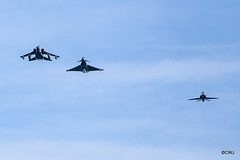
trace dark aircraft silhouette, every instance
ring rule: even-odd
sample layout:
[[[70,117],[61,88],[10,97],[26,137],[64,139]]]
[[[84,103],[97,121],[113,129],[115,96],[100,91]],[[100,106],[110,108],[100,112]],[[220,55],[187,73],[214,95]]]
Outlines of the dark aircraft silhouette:
[[[200,96],[200,98],[187,99],[190,100],[196,100],[197,102],[201,101],[204,102],[205,100],[210,101],[210,99],[217,99],[219,98],[211,97],[207,97],[204,93],[203,91]]]
[[[52,61],[50,57],[51,56],[55,57],[55,59],[59,58],[59,56],[46,52],[43,48],[41,50],[40,46],[37,46],[36,49],[35,48],[32,52],[22,56],[20,57],[24,59],[24,57],[28,57],[29,59],[29,61],[39,60],[43,60]],[[32,59],[32,55],[36,55],[33,57]],[[43,56],[45,55],[48,57]]]
[[[66,70],[67,72],[70,71],[79,71],[85,73],[92,71],[103,71],[103,69],[101,69],[88,65],[87,66],[87,62],[90,62],[86,60],[85,60],[84,56],[80,61],[77,62],[81,62],[81,65],[80,65],[68,70]]]

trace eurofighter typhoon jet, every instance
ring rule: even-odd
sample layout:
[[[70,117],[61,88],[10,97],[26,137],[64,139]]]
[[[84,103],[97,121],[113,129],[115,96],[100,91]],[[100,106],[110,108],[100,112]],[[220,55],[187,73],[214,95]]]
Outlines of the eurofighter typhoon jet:
[[[59,58],[59,56],[46,52],[43,48],[41,50],[40,46],[37,46],[35,50],[34,48],[32,52],[22,56],[20,57],[23,59],[26,57],[28,57],[29,61],[39,60],[43,60],[52,61],[50,57],[51,56],[55,57],[55,59]],[[47,57],[44,56],[46,55]]]
[[[79,71],[85,73],[92,71],[103,71],[103,69],[101,69],[88,65],[87,66],[87,62],[90,62],[88,61],[83,57],[80,61],[77,62],[81,62],[81,65],[79,65],[71,69],[65,71],[68,71],[66,72],[71,71]]]
[[[211,97],[207,97],[204,93],[203,91],[200,96],[200,98],[187,99],[190,100],[196,100],[197,102],[201,101],[204,102],[205,100],[210,101],[210,99],[217,99],[219,98]]]

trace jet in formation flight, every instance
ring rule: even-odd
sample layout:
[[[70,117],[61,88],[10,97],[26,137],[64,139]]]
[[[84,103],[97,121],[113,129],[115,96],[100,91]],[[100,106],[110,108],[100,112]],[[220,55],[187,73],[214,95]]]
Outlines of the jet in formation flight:
[[[190,100],[196,100],[197,102],[201,101],[204,102],[205,100],[210,101],[210,99],[217,99],[219,98],[211,97],[207,97],[204,93],[203,91],[200,96],[200,98],[187,99]]]
[[[81,62],[81,65],[79,65],[71,69],[65,71],[68,71],[66,72],[71,71],[79,71],[85,73],[92,71],[103,71],[103,69],[101,69],[88,65],[87,66],[87,62],[90,62],[86,60],[85,60],[84,56],[80,61],[77,62]]]
[[[43,60],[52,61],[50,57],[51,56],[55,57],[55,59],[59,58],[59,56],[46,52],[43,48],[41,50],[40,46],[37,46],[36,49],[35,48],[32,52],[22,56],[20,57],[23,59],[26,57],[28,57],[29,61],[39,60]],[[43,56],[45,55],[48,57]],[[34,56],[34,57],[31,56],[35,55]]]

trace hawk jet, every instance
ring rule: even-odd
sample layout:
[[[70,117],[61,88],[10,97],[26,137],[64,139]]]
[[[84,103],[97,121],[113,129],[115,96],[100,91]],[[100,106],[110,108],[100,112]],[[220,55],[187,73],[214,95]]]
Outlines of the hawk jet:
[[[187,99],[190,100],[196,100],[197,102],[202,101],[203,103],[206,99],[206,101],[210,101],[210,99],[217,99],[219,98],[211,97],[207,97],[204,93],[203,91],[200,96],[200,98]]]
[[[101,69],[88,65],[87,66],[87,62],[90,62],[83,57],[80,61],[77,62],[81,62],[81,65],[79,65],[71,69],[65,71],[68,71],[66,72],[71,71],[79,71],[85,73],[92,71],[103,71],[103,69]]]
[[[52,61],[50,57],[51,56],[55,57],[55,59],[59,58],[59,56],[46,52],[43,48],[41,50],[40,46],[37,46],[35,50],[34,48],[32,52],[22,56],[19,58],[25,59],[23,58],[28,57],[29,61],[39,60],[43,60]]]

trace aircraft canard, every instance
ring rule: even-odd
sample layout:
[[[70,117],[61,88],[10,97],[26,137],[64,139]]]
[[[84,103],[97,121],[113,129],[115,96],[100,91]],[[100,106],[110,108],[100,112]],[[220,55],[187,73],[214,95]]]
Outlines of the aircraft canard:
[[[87,64],[87,62],[90,62],[86,60],[85,60],[84,56],[80,61],[77,62],[81,62],[81,64],[71,69],[65,71],[68,71],[66,72],[73,71],[77,71],[85,73],[92,71],[103,71],[103,69],[100,69]]]
[[[52,61],[50,57],[51,56],[55,57],[55,59],[59,58],[59,56],[46,52],[43,48],[41,50],[40,46],[37,46],[35,50],[34,48],[33,51],[20,57],[20,58],[25,59],[23,58],[28,57],[29,61],[40,60]]]

